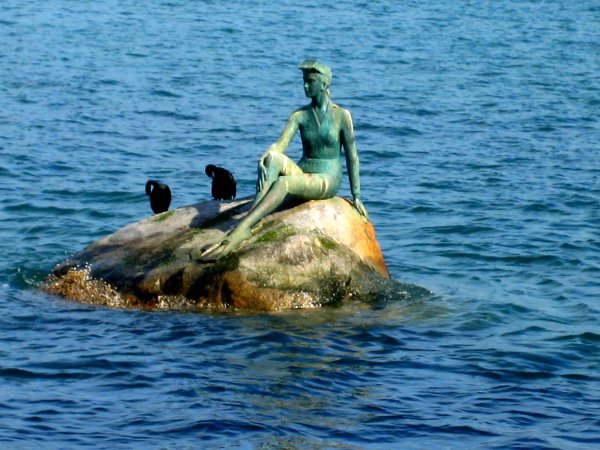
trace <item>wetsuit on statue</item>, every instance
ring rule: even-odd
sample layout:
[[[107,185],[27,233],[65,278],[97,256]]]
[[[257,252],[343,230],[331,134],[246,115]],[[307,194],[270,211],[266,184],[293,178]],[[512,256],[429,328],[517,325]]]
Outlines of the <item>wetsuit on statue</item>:
[[[360,199],[359,161],[355,144],[352,121],[350,112],[330,101],[329,88],[331,80],[331,71],[327,66],[315,61],[306,61],[299,66],[303,73],[305,95],[311,99],[311,103],[293,112],[278,140],[268,148],[259,161],[259,165],[256,197],[249,213],[225,238],[219,245],[205,252],[206,259],[215,259],[230,253],[240,243],[251,236],[251,227],[280,206],[287,195],[306,200],[326,199],[335,196],[340,189],[342,170],[341,164],[342,148],[345,153],[354,208],[368,220],[368,214]],[[297,131],[300,131],[303,153],[302,157],[297,164],[283,154]]]

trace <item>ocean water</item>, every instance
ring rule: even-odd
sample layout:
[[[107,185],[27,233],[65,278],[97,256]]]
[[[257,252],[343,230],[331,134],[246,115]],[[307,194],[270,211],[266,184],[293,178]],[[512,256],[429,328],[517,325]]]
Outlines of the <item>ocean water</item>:
[[[60,0],[2,0],[0,14],[0,448],[242,448],[246,449],[529,448],[597,448],[600,444],[600,4],[596,0],[398,1],[323,1]],[[256,159],[278,136],[290,112],[305,103],[298,63],[309,56],[318,58],[333,67],[332,100],[352,111],[361,165],[362,193],[393,278],[431,290],[431,296],[321,309],[266,313],[226,312],[187,313],[112,310],[78,304],[40,292],[37,287],[54,265],[85,245],[151,213],[143,188],[148,177],[170,184],[175,208],[210,198],[210,180],[202,173],[207,163],[223,165],[235,172],[239,197],[253,194]],[[297,137],[287,154],[298,158],[300,143]],[[341,195],[350,194],[346,180]]]

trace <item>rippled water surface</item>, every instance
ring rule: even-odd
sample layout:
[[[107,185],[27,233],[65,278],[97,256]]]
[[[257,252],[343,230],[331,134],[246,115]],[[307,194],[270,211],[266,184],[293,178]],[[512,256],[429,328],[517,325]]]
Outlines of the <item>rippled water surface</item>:
[[[232,1],[3,0],[0,4],[0,444],[4,448],[568,448],[597,447],[600,442],[600,8],[594,0],[500,0],[492,2],[397,1]],[[157,178],[172,186],[175,208],[209,198],[210,186],[203,170],[207,163],[224,164],[235,171],[240,197],[253,193],[256,158],[276,139],[290,111],[305,103],[297,63],[308,57],[318,57],[333,67],[332,100],[352,110],[361,162],[363,196],[393,278],[430,289],[431,297],[325,309],[264,314],[121,311],[80,305],[38,292],[37,285],[55,264],[92,241],[151,214],[143,190],[147,178]],[[298,139],[287,153],[299,157]],[[341,194],[350,195],[347,180]]]

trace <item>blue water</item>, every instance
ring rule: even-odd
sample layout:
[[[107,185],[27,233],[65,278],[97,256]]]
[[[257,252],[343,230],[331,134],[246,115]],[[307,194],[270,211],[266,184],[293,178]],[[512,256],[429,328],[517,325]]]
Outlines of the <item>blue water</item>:
[[[597,448],[600,444],[600,7],[596,0],[399,1],[265,1],[2,0],[0,12],[0,448],[386,448]],[[175,208],[209,198],[210,184],[202,169],[209,163],[228,165],[238,180],[238,196],[252,195],[257,157],[276,139],[291,110],[305,103],[297,63],[308,57],[317,57],[333,67],[332,99],[352,111],[361,163],[363,196],[393,278],[430,289],[431,297],[327,309],[273,313],[186,313],[112,310],[78,304],[42,293],[36,288],[53,266],[87,244],[151,213],[144,191],[145,180],[154,177],[172,186]],[[287,152],[298,158],[298,139]],[[347,180],[341,194],[350,195]]]

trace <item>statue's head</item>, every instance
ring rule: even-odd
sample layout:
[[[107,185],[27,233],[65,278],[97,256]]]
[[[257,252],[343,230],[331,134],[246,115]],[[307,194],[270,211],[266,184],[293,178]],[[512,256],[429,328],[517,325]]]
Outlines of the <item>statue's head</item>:
[[[332,72],[330,68],[326,65],[315,60],[304,60],[299,66],[305,76],[310,74],[318,76],[324,84],[328,95],[332,77]]]

